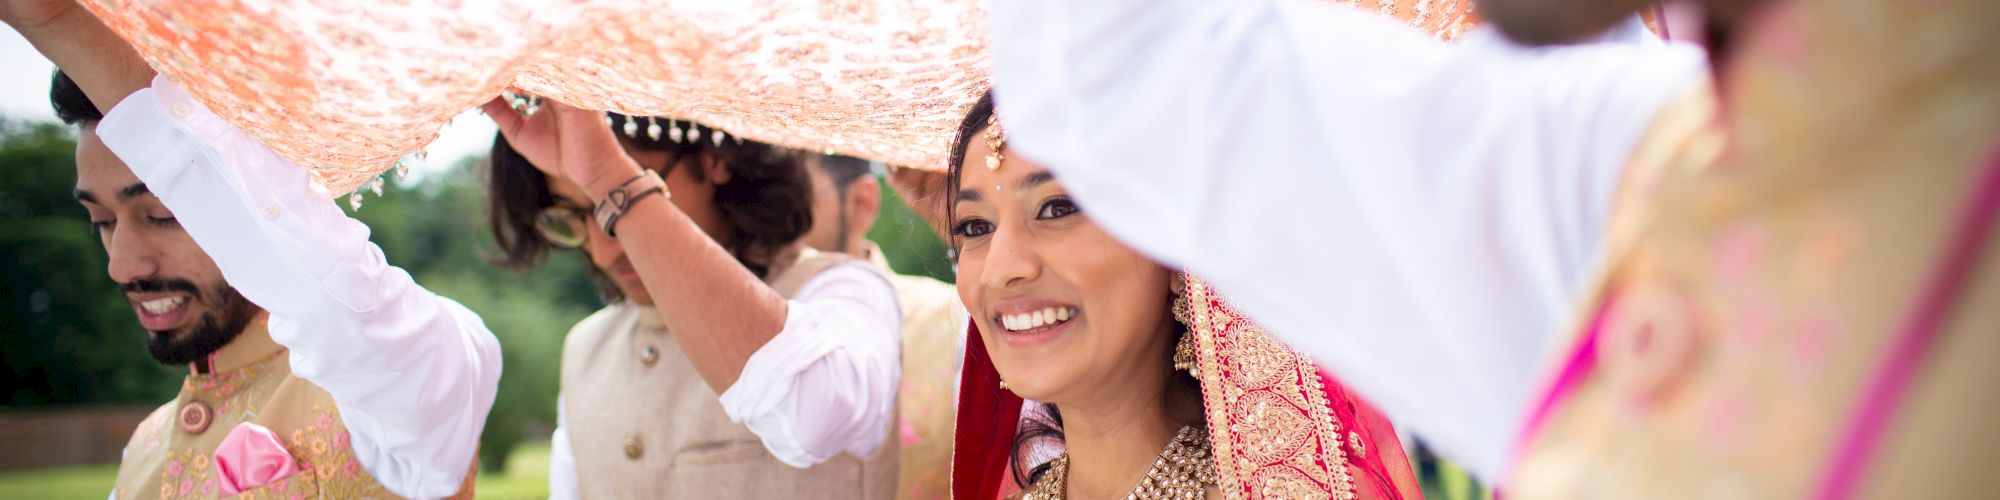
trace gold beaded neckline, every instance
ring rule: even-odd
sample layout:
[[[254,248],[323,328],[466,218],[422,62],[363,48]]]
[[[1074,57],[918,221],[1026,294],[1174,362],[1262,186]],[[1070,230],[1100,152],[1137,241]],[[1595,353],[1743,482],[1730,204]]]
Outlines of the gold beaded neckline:
[[[1207,431],[1202,428],[1189,426],[1182,428],[1162,452],[1132,493],[1124,497],[1129,500],[1174,499],[1203,499],[1205,486],[1217,483],[1217,473]],[[1064,453],[1051,461],[1049,469],[1023,495],[1022,500],[1062,500],[1066,498],[1067,484],[1068,455]]]

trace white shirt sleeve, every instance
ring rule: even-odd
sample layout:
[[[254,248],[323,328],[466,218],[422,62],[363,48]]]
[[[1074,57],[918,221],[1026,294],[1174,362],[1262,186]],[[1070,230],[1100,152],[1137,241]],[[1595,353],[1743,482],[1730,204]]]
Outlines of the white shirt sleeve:
[[[292,373],[328,391],[337,402],[359,463],[390,491],[405,497],[438,498],[456,494],[472,467],[479,436],[494,399],[502,363],[497,340],[473,311],[418,286],[405,270],[388,265],[363,224],[344,215],[325,190],[304,171],[217,117],[165,79],[155,78],[152,88],[136,92],[112,109],[97,127],[98,135],[162,201],[240,293],[269,312],[272,339],[289,348]]]
[[[1614,189],[1634,144],[1663,103],[1705,77],[1703,55],[1693,48],[1645,43],[1525,49],[1488,32],[1476,32],[1448,45],[1379,14],[1329,2],[1286,0],[1008,0],[990,7],[995,96],[1011,149],[1051,169],[1094,221],[1145,254],[1203,275],[1272,331],[1321,361],[1395,420],[1488,480],[1497,477],[1522,418],[1546,344],[1567,320],[1598,256]]]
[[[556,426],[551,438],[551,455],[548,474],[548,487],[551,500],[574,500],[581,497],[573,449],[567,431],[565,409],[560,394],[557,401],[557,417]]]
[[[900,375],[901,313],[894,290],[884,274],[869,263],[856,261],[832,266],[810,279],[788,305],[784,329],[751,356],[738,379],[719,398],[731,420],[745,424],[778,460],[801,469],[822,462],[844,452],[862,458],[870,457],[882,443],[896,417],[894,407]]]

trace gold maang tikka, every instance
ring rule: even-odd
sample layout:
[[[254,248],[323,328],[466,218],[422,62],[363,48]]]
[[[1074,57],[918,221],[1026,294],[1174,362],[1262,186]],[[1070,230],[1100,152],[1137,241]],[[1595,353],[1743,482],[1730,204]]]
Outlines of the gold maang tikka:
[[[989,116],[985,136],[987,144],[990,150],[986,160],[986,166],[991,171],[997,171],[1004,159],[1003,149],[1006,143],[1006,139],[998,121],[997,112]]]

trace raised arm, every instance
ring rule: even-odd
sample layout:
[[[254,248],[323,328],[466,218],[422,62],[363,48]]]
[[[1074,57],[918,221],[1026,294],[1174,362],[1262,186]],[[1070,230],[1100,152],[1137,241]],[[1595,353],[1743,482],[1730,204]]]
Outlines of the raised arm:
[[[788,300],[737,261],[668,199],[669,194],[635,201],[617,221],[616,235],[677,344],[706,383],[718,393],[729,416],[754,431],[776,458],[794,467],[807,467],[844,452],[865,458],[873,454],[892,421],[899,374],[900,319],[893,289],[881,272],[869,266],[836,265],[809,279],[794,299]],[[545,172],[570,178],[598,201],[643,170],[617,145],[602,113],[551,101],[533,116],[523,116],[496,100],[483,108],[517,151]]]
[[[269,312],[272,338],[290,349],[293,373],[329,391],[338,404],[358,461],[394,494],[419,498],[445,497],[458,491],[471,469],[479,435],[496,392],[500,363],[497,341],[475,314],[416,285],[406,272],[386,264],[361,223],[345,217],[305,172],[221,120],[165,80],[157,80],[134,52],[87,12],[64,0],[11,0],[0,4],[0,19],[13,26],[76,81],[99,107],[114,103],[95,132],[162,201],[240,293]]]
[[[336,399],[358,461],[390,491],[406,497],[437,498],[455,494],[471,470],[479,436],[495,396],[501,364],[498,342],[475,313],[416,284],[406,271],[387,264],[364,224],[347,217],[307,173],[222,121],[163,78],[113,107],[96,132],[170,210],[238,292],[269,311],[271,337],[289,349],[293,373],[328,391]]]
[[[1490,33],[1476,32],[1449,44],[1379,14],[1331,2],[1174,0],[1120,1],[1011,0],[990,6],[995,98],[1011,148],[1049,167],[1106,230],[1156,258],[1201,273],[1272,330],[1325,363],[1404,426],[1491,479],[1499,472],[1546,343],[1562,325],[1598,253],[1611,197],[1632,145],[1665,100],[1700,81],[1702,62],[1696,50],[1641,44],[1533,50],[1512,46]]]

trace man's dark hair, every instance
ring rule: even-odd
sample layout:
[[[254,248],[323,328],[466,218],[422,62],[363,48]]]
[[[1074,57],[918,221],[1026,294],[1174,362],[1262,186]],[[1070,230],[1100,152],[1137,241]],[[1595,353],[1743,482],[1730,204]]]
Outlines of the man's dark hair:
[[[818,167],[828,175],[837,191],[844,191],[846,187],[870,173],[872,168],[867,160],[843,155],[822,155],[817,157]]]
[[[776,253],[801,238],[811,226],[811,185],[803,164],[805,156],[792,150],[760,142],[741,139],[703,125],[681,122],[698,140],[673,141],[664,132],[657,140],[642,132],[635,137],[617,133],[621,143],[641,150],[669,152],[666,165],[641,165],[662,174],[706,160],[720,161],[729,172],[730,181],[716,187],[715,201],[729,231],[733,232],[733,243],[727,248],[747,269],[764,278]],[[489,225],[503,254],[495,263],[508,268],[529,269],[538,266],[552,246],[534,227],[538,212],[555,204],[556,197],[549,191],[547,178],[496,133],[488,173]],[[608,280],[595,276],[608,301],[622,299]],[[612,130],[619,132],[630,117],[610,113]],[[654,120],[640,116],[639,129],[644,131]],[[691,171],[698,181],[706,177],[703,168]],[[722,141],[712,139],[721,133]],[[669,126],[661,119],[660,127]]]
[[[50,99],[56,114],[65,124],[74,125],[93,124],[102,120],[103,114],[74,81],[59,69],[53,73],[50,92]]]

